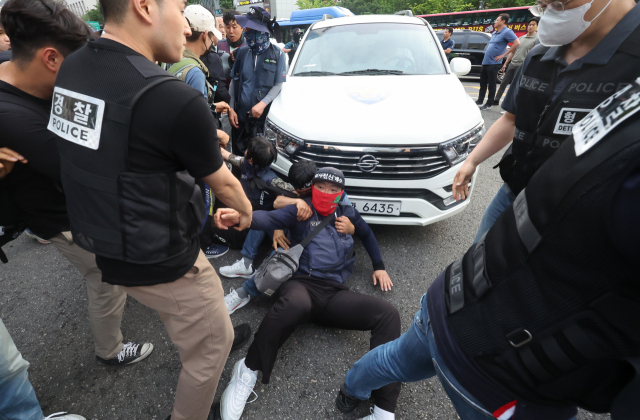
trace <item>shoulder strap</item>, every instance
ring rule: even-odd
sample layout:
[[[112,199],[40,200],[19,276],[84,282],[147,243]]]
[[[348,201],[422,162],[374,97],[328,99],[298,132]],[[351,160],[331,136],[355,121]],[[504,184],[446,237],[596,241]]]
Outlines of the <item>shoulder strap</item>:
[[[48,112],[31,101],[16,95],[0,92],[0,102],[10,103],[24,107],[29,109],[48,119],[50,114]]]
[[[168,70],[168,72],[174,75],[176,75],[181,71],[185,69],[190,66],[193,67],[199,66],[199,64],[195,59],[189,58],[184,58],[184,59],[172,65]]]
[[[324,219],[311,233],[304,238],[304,240],[299,244],[304,248],[323,230],[330,222],[334,220],[334,214],[332,214]]]

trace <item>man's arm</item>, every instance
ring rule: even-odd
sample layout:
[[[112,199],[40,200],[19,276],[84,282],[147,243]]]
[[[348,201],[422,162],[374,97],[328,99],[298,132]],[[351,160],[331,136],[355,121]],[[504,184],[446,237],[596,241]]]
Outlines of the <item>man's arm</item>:
[[[372,261],[374,271],[372,277],[374,286],[379,283],[382,291],[390,291],[393,284],[384,266],[377,241],[370,227],[362,218],[358,212],[354,209],[354,216],[349,218],[355,227],[355,233],[361,240]]]
[[[282,209],[270,211],[257,211],[253,212],[253,218],[250,227],[252,230],[267,231],[272,231],[287,228],[293,228],[297,222],[296,216],[297,212],[295,206],[288,206]],[[238,211],[228,208],[219,208],[214,216],[214,221],[217,227],[224,230],[239,224],[241,220],[241,216]],[[238,227],[237,230],[243,230]]]
[[[302,199],[298,198],[294,198],[282,196],[278,196],[274,203],[274,209],[280,209],[284,208],[290,205],[295,205],[298,211],[297,216],[297,220],[301,221],[306,220],[311,217],[313,213],[309,205]]]
[[[511,47],[509,51],[509,53],[515,53],[520,44],[520,41],[517,37],[513,42]],[[495,61],[499,61],[503,59],[508,53],[506,52],[503,54],[495,57]]]
[[[204,96],[206,100],[208,95],[206,83],[206,78],[203,72],[198,67],[194,67],[188,72],[186,77],[185,82],[192,87],[203,93],[203,97]]]
[[[231,208],[236,210],[240,214],[240,218],[238,222],[240,230],[246,229],[251,224],[252,216],[252,207],[250,202],[246,196],[240,182],[231,173],[224,164],[218,170],[209,176],[203,177],[203,181],[209,186],[215,195],[219,199]]]
[[[468,185],[478,165],[501,150],[512,141],[515,130],[515,115],[506,111],[491,127],[470,155],[466,159],[454,178],[452,194],[456,201],[464,200],[469,194],[469,190]]]

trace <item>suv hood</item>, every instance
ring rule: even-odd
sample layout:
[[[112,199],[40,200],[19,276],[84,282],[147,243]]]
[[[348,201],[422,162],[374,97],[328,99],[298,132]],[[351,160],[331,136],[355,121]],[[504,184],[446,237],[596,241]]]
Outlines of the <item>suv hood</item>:
[[[332,143],[379,145],[414,145],[435,144],[449,140],[473,128],[482,121],[481,113],[456,76],[449,75],[412,75],[289,77],[270,108],[268,119],[285,131],[304,140]]]

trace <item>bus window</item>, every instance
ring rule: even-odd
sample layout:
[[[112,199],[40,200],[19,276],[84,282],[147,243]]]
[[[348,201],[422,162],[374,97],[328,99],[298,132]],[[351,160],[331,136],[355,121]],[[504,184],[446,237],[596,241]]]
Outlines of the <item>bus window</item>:
[[[521,23],[526,21],[528,16],[531,13],[527,10],[516,10],[511,13],[512,17],[509,23]]]
[[[484,17],[482,23],[485,24],[493,24],[495,21],[497,17],[497,15],[489,15]]]
[[[473,17],[472,15],[464,15],[461,17],[462,25],[464,26],[468,26],[472,25]]]
[[[487,44],[488,44],[489,38],[485,36],[478,34],[473,34],[473,33],[469,35],[468,45],[467,49],[476,50],[483,50],[485,49]]]

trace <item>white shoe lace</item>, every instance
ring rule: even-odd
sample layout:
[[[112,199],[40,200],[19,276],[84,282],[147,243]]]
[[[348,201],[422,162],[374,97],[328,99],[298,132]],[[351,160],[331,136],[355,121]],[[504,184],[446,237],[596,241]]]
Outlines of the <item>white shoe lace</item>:
[[[248,373],[243,373],[241,377],[240,377],[235,380],[234,401],[234,405],[237,406],[243,405],[245,403],[250,403],[254,402],[258,399],[258,395],[253,391],[253,387],[248,384],[250,377]],[[255,398],[251,401],[247,401],[251,394],[255,394]],[[246,376],[246,382],[244,381]]]
[[[241,259],[239,260],[237,260],[230,268],[230,270],[236,271],[241,270],[246,270],[246,268],[243,260]]]
[[[229,305],[235,302],[239,297],[235,289],[231,288],[230,291],[230,293],[224,297],[225,304],[228,306]]]
[[[123,348],[117,357],[118,357],[118,361],[121,362],[127,357],[135,356],[138,348],[140,344],[135,344],[131,342],[126,344],[125,344]]]

